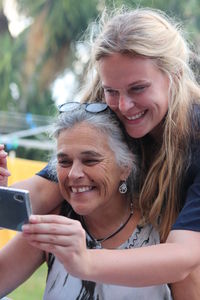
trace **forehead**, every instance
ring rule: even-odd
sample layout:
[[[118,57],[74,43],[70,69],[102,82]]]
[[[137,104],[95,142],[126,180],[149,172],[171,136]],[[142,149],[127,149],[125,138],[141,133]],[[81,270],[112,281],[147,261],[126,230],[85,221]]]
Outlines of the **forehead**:
[[[134,56],[116,53],[109,56],[101,58],[98,64],[98,70],[103,84],[110,86],[117,84],[128,85],[141,80],[148,80],[153,79],[159,70],[155,62],[151,59],[136,55]]]
[[[110,148],[107,134],[104,133],[99,130],[93,126],[89,124],[85,123],[75,125],[73,128],[67,129],[65,129],[62,131],[57,139],[57,150],[68,151],[80,152],[89,151],[95,151],[102,154],[109,153],[109,155],[113,152]]]

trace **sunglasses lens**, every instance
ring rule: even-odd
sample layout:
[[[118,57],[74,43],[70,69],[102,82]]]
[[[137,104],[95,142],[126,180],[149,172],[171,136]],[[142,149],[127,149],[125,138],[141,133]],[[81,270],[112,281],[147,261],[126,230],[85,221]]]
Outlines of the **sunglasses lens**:
[[[109,106],[105,103],[98,102],[94,103],[84,103],[82,104],[78,102],[68,102],[63,104],[59,106],[58,105],[59,111],[60,113],[73,111],[74,110],[80,107],[84,108],[87,112],[94,113],[99,113],[105,111],[108,107]]]
[[[91,103],[87,104],[85,110],[86,108],[86,111],[93,113],[98,113],[103,111],[107,109],[107,107],[108,107],[106,103],[102,103],[98,102],[99,103]]]
[[[78,102],[69,102],[65,103],[59,106],[59,112],[66,112],[71,111],[75,109],[80,106],[80,103]]]

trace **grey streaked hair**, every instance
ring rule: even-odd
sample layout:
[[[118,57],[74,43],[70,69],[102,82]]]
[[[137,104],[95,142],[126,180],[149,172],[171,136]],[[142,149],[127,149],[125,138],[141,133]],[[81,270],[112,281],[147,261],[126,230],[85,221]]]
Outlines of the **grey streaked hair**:
[[[131,172],[127,180],[127,183],[129,196],[133,197],[133,195],[136,191],[138,170],[138,163],[136,157],[135,143],[134,143],[133,139],[128,136],[123,127],[123,126],[115,114],[109,109],[108,109],[101,113],[95,114],[85,111],[82,105],[77,109],[73,110],[72,112],[68,112],[62,113],[58,116],[57,122],[55,123],[52,135],[56,140],[62,131],[73,128],[76,124],[86,123],[95,128],[100,132],[104,134],[108,138],[108,142],[111,149],[114,152],[117,164],[121,168],[131,168]],[[55,155],[50,164],[50,171],[52,176],[56,176],[56,160]]]

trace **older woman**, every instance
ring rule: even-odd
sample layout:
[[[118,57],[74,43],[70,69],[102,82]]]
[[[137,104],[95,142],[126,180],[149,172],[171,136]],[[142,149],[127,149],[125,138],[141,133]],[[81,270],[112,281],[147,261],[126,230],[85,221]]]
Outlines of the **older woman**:
[[[88,251],[107,249],[119,249],[125,251],[129,249],[142,247],[159,243],[159,234],[150,224],[143,226],[139,225],[140,215],[137,207],[136,196],[136,162],[132,152],[132,144],[123,131],[117,118],[105,104],[97,103],[87,105],[72,103],[67,105],[69,112],[60,114],[54,133],[57,140],[57,161],[56,173],[62,197],[68,200],[63,203],[60,215],[31,216],[29,225],[23,225],[24,236],[32,245],[42,250],[37,250],[33,247],[27,245],[23,237],[18,237],[11,241],[0,253],[0,295],[3,296],[18,285],[44,261],[44,251],[51,253],[48,257],[49,269],[44,299],[60,300],[69,299],[155,299],[171,299],[170,290],[166,284],[141,288],[126,287],[125,281],[124,286],[106,285],[100,282],[86,281],[73,270],[68,262],[73,261],[81,271],[81,254],[84,261]],[[51,161],[51,176],[55,176],[55,160]],[[69,106],[79,106],[71,111]]]

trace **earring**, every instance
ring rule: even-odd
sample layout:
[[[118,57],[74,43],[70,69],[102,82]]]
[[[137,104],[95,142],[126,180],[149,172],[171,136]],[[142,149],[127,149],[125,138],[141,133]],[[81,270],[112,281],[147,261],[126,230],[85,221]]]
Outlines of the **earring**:
[[[122,183],[119,187],[119,191],[121,194],[125,194],[127,191],[127,185],[125,181],[123,182]]]

